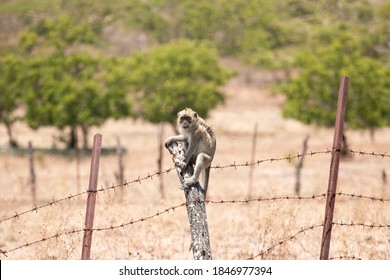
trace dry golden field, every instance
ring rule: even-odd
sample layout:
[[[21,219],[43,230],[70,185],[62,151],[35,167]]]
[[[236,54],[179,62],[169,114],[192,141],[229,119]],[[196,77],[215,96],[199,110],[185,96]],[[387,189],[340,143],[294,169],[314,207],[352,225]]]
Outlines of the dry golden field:
[[[288,199],[225,204],[217,203],[207,203],[207,212],[213,259],[246,259],[267,251],[255,259],[318,259],[322,232],[322,224],[325,208],[325,198],[300,200]],[[301,153],[304,136],[310,134],[309,151],[325,151],[331,148],[334,130],[306,126],[292,120],[284,120],[281,115],[282,96],[270,96],[267,83],[273,76],[266,73],[254,73],[252,82],[248,84],[241,74],[226,86],[228,97],[226,104],[215,109],[207,120],[213,127],[217,135],[217,152],[213,164],[223,166],[251,161],[251,147],[254,124],[258,123],[256,159],[281,158]],[[3,221],[3,219],[33,208],[29,186],[28,156],[3,153],[0,157],[0,249],[7,252],[7,256],[1,254],[0,259],[81,259],[82,232],[71,234],[61,234],[70,231],[83,229],[86,198],[85,194]],[[117,228],[93,232],[91,258],[96,259],[192,259],[192,252],[187,251],[191,240],[185,206],[143,221]],[[390,259],[390,229],[376,226],[390,224],[390,203],[361,198],[337,196],[334,222],[361,223],[374,227],[337,225],[333,227],[330,256],[336,258]],[[98,192],[94,228],[116,226],[150,216],[184,202],[184,196],[179,187],[176,171],[164,175],[165,200],[160,197],[158,176],[127,185],[123,190],[116,188]],[[103,147],[115,147],[118,136],[127,150],[125,157],[125,177],[127,182],[155,173],[157,166],[157,127],[139,120],[108,121],[102,128],[92,130],[90,145],[95,132],[103,134]],[[85,191],[89,176],[90,156],[83,156],[80,164],[81,188],[76,184],[76,162],[74,157],[35,152],[37,183],[37,206]],[[390,182],[384,185],[382,181],[383,169],[390,177],[390,157],[354,156],[340,162],[338,192],[382,198],[390,198]],[[252,197],[268,198],[294,195],[296,159],[261,163],[254,168]],[[213,201],[228,200],[242,200],[248,197],[249,167],[227,167],[212,169],[208,199]],[[330,154],[319,154],[306,157],[302,174],[302,197],[326,193],[330,160]],[[374,142],[367,131],[347,131],[351,149],[390,154],[390,128],[378,130]],[[57,131],[52,129],[31,130],[22,124],[16,124],[15,134],[21,145],[26,146],[30,139],[35,147],[50,148]],[[114,173],[118,170],[117,157],[113,154],[102,156],[100,165],[99,188],[116,184]],[[168,152],[164,150],[163,169],[173,166]],[[0,127],[0,147],[6,147],[5,129]],[[164,126],[164,138],[173,133],[172,127]],[[57,234],[60,236],[42,241]]]

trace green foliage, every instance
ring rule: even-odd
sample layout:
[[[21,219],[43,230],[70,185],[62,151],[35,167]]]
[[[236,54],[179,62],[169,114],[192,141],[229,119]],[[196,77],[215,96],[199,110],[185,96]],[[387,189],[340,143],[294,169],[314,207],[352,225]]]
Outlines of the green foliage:
[[[11,53],[7,53],[0,56],[0,123],[3,123],[7,128],[9,138],[9,142],[11,146],[16,146],[16,141],[12,137],[12,131],[11,133],[12,126],[18,119],[16,112],[20,104],[20,100],[23,92],[22,91],[24,81],[21,75],[23,73],[24,69],[23,61],[18,57]]]
[[[257,0],[217,0],[213,1],[203,0],[135,0],[131,1],[121,0],[104,1],[100,0],[72,0],[64,1],[21,0],[17,1],[9,1],[0,8],[0,13],[14,12],[18,14],[32,10],[45,15],[45,18],[50,18],[52,13],[57,15],[64,12],[70,14],[71,20],[88,19],[89,21],[98,15],[106,21],[115,21],[129,28],[144,31],[152,41],[159,43],[166,43],[173,39],[185,38],[193,40],[207,41],[217,48],[222,55],[227,55],[236,57],[247,63],[262,67],[283,69],[290,64],[297,53],[304,47],[308,46],[319,47],[324,45],[322,38],[336,36],[341,25],[347,31],[356,35],[365,49],[363,54],[382,60],[389,61],[390,49],[387,44],[390,34],[388,4],[381,1],[359,0],[287,0],[279,1]],[[93,40],[93,34],[86,34],[81,30],[74,30],[69,33],[60,28],[56,32],[69,40],[80,34],[84,33],[85,37]],[[58,36],[53,36],[54,41]]]
[[[141,108],[141,115],[146,119],[154,123],[163,122],[167,122],[174,123],[176,119],[176,113],[186,107],[190,107],[203,116],[207,116],[208,111],[224,100],[224,95],[219,90],[219,86],[221,86],[231,77],[232,73],[221,68],[218,63],[216,52],[205,43],[197,43],[193,41],[183,40],[178,40],[156,47],[149,52],[136,54],[130,58],[129,65],[131,70],[130,75],[130,82],[134,91],[139,93],[138,98]]]
[[[26,120],[29,125],[34,128],[41,126],[54,126],[62,129],[66,127],[81,125],[92,126],[98,126],[104,123],[106,119],[113,116],[118,117],[129,115],[130,105],[126,100],[126,91],[112,85],[118,78],[112,75],[105,76],[105,61],[102,59],[96,59],[85,53],[80,53],[63,56],[56,53],[46,57],[38,57],[31,61],[28,80],[32,82],[30,89],[25,95],[25,100],[27,105]]]
[[[122,63],[119,59],[96,56],[82,48],[82,44],[89,46],[97,41],[97,32],[92,25],[85,22],[77,23],[65,15],[57,20],[42,20],[31,31],[23,33],[20,37],[20,48],[25,51],[26,61],[25,65],[24,90],[23,99],[26,105],[25,119],[29,126],[36,128],[43,126],[53,126],[60,129],[81,127],[86,134],[90,126],[100,126],[109,118],[119,118],[129,116],[131,111],[131,103],[127,95],[128,91],[128,82],[125,78],[127,74]]]
[[[297,119],[305,123],[323,126],[333,126],[335,121],[335,113],[337,105],[337,96],[340,76],[350,76],[350,81],[346,120],[350,127],[355,129],[364,128],[374,128],[389,125],[390,108],[389,104],[390,96],[389,88],[386,84],[389,79],[389,73],[383,65],[369,57],[364,57],[358,39],[347,33],[343,33],[330,46],[317,49],[311,52],[304,52],[297,58],[296,63],[300,70],[298,76],[289,79],[282,89],[287,98],[283,110],[284,116]]]

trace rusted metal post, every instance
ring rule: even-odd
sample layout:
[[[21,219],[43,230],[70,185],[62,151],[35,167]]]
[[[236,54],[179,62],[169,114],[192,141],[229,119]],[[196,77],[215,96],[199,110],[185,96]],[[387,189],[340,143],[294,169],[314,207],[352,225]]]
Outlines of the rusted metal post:
[[[32,195],[33,205],[36,205],[36,179],[34,161],[34,152],[31,141],[30,140],[28,144],[29,154],[29,161],[30,177],[30,181],[31,191]]]
[[[342,77],[340,81],[340,85],[339,89],[337,110],[333,143],[331,159],[330,170],[326,203],[324,223],[321,246],[320,259],[325,260],[329,259],[329,252],[331,237],[334,210],[335,204],[337,183],[339,166],[340,159],[341,153],[341,149],[343,130],[346,108],[346,102],[348,90],[349,77]]]
[[[102,134],[96,134],[93,141],[92,156],[90,172],[89,184],[88,193],[85,224],[81,260],[89,260],[90,258],[91,247],[92,239],[92,233],[94,217],[95,208],[96,200],[96,195],[99,169],[100,161]]]
[[[192,245],[194,260],[210,260],[212,259],[210,242],[205,205],[204,192],[198,181],[197,182],[184,189],[187,205],[187,210],[190,226]],[[184,148],[179,144],[174,142],[169,146],[167,147],[172,156],[181,185],[185,177],[192,176],[194,170],[192,165],[190,163],[187,167],[184,162]]]

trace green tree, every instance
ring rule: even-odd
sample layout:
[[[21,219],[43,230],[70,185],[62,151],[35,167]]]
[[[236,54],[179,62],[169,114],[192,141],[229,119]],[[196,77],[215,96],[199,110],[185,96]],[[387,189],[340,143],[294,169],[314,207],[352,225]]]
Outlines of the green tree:
[[[176,113],[186,107],[190,107],[196,111],[202,116],[206,117],[209,110],[213,108],[224,100],[224,96],[219,87],[226,83],[233,73],[222,68],[218,63],[216,52],[205,43],[199,43],[187,40],[178,40],[154,48],[150,51],[145,53],[139,53],[131,57],[129,61],[130,71],[130,83],[133,91],[137,93],[140,109],[141,116],[153,123],[166,122],[174,123],[176,119]]]
[[[36,58],[29,63],[30,70],[27,78],[31,83],[30,89],[25,95],[25,101],[27,105],[27,110],[25,116],[27,122],[33,129],[42,126],[54,126],[60,129],[70,128],[69,146],[75,145],[74,132],[78,127],[82,130],[84,137],[84,149],[87,145],[88,127],[102,125],[109,117],[118,118],[130,115],[131,104],[127,96],[127,89],[120,73],[108,72],[109,67],[113,68],[117,62],[107,62],[101,58],[95,58],[85,53],[77,53],[65,56],[56,53],[49,56]],[[108,63],[112,65],[107,67]]]
[[[0,123],[4,124],[6,128],[9,140],[9,145],[12,147],[17,147],[17,142],[14,138],[12,132],[12,125],[21,117],[17,115],[17,110],[20,104],[20,100],[23,93],[23,80],[22,75],[24,68],[22,60],[14,54],[9,53],[0,56]]]
[[[289,79],[286,84],[282,86],[282,91],[287,97],[283,109],[284,116],[294,118],[305,123],[329,127],[334,125],[335,121],[337,102],[337,95],[340,77],[345,75],[350,77],[346,119],[348,126],[353,129],[373,129],[389,125],[390,109],[390,92],[388,82],[390,77],[388,69],[379,62],[371,58],[363,56],[359,40],[349,34],[344,33],[327,47],[320,48],[311,52],[307,51],[299,56],[296,61],[299,71],[298,75]]]
[[[123,68],[121,60],[92,54],[92,51],[85,51],[89,48],[98,53],[97,49],[93,49],[93,43],[98,42],[96,30],[86,23],[78,24],[67,16],[54,21],[44,20],[37,25],[34,31],[22,34],[20,46],[28,52],[27,61],[26,92],[23,97],[26,105],[25,119],[32,128],[37,128],[41,126],[53,126],[62,130],[70,128],[70,136],[68,140],[68,146],[72,148],[75,144],[75,130],[79,128],[84,134],[84,147],[86,148],[89,127],[102,125],[109,117],[118,118],[128,116],[131,110],[131,104],[127,95],[128,91],[126,77],[127,73]],[[31,56],[32,51],[39,53]]]

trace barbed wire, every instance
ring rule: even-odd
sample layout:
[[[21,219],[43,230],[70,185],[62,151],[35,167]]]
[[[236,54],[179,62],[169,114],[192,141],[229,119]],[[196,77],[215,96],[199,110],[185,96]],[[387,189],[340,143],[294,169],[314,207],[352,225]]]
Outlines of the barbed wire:
[[[328,149],[323,151],[311,151],[303,154],[289,155],[285,157],[263,159],[252,162],[238,163],[235,162],[231,164],[225,165],[220,165],[212,166],[212,168],[218,169],[233,168],[237,169],[239,167],[247,167],[267,162],[271,163],[281,161],[290,161],[294,159],[297,159],[303,156],[312,156],[322,154],[328,154],[332,152],[332,151]],[[39,206],[35,206],[32,208],[18,213],[17,211],[12,215],[2,219],[0,219],[0,224],[8,220],[14,219],[26,214],[36,212],[40,209],[55,205],[75,198],[83,195],[88,194],[88,190],[79,193],[73,195],[71,194],[66,197],[55,200],[54,201],[54,197],[51,202],[46,203]],[[160,172],[155,171],[146,175],[142,177],[140,176],[136,179],[130,181],[126,181],[122,184],[113,185],[105,187],[98,188],[95,192],[103,192],[110,190],[114,190],[118,188],[128,187],[133,184],[137,183],[141,184],[145,180],[153,179],[153,177],[157,177],[169,173],[176,169],[172,167]],[[372,152],[358,151],[351,149],[347,149],[348,152],[362,156],[389,157],[390,156],[387,152],[383,153]]]
[[[259,197],[259,198],[240,200],[225,200],[215,201],[209,200],[205,203],[214,204],[220,204],[245,203],[267,201],[290,200],[313,200],[326,197],[326,194],[316,194],[318,195],[306,196],[284,196],[264,198]],[[156,213],[133,220],[116,225],[109,225],[111,226],[93,228],[91,231],[106,231],[121,228],[150,220],[163,214],[168,213],[182,207],[187,206],[186,202],[181,203],[181,204],[167,208],[161,211],[157,211]],[[4,250],[0,249],[0,253],[6,256],[9,253],[38,243],[47,241],[65,235],[75,234],[86,231],[83,229],[73,229],[61,233],[57,233],[51,236],[42,238],[31,242],[26,242],[26,243],[9,250]],[[295,239],[298,235],[305,234],[306,232],[322,226],[324,224],[318,224],[303,228],[302,228],[294,234],[278,242],[254,256],[252,256],[248,259],[253,259],[267,254],[275,248]],[[386,228],[390,229],[390,225],[386,224],[379,224],[371,223],[371,224],[360,222],[344,222],[333,222],[333,225],[340,226],[358,227],[372,228]],[[340,193],[335,194],[337,195],[350,197],[360,199],[367,199],[380,202],[389,201],[388,199],[384,200],[379,198],[360,195]]]
[[[294,234],[288,237],[283,239],[280,241],[276,243],[275,243],[266,249],[261,251],[261,252],[248,258],[249,260],[253,260],[259,257],[263,257],[265,254],[269,254],[271,251],[277,247],[281,246],[284,244],[297,238],[298,235],[304,234],[309,231],[313,230],[320,227],[323,227],[323,223],[319,224],[314,224],[314,225],[303,228],[302,228]]]
[[[303,228],[302,228],[294,234],[275,243],[266,249],[261,251],[261,252],[248,258],[248,259],[252,260],[270,253],[271,251],[277,247],[281,246],[290,241],[291,241],[298,238],[296,237],[302,234],[306,234],[306,232],[313,230],[317,228],[323,227],[323,223],[321,224],[314,224],[314,225]],[[374,228],[379,229],[390,229],[390,224],[380,224],[370,223],[372,224],[361,222],[354,222],[352,221],[348,223],[344,222],[340,221],[342,222],[332,222],[332,225],[339,226],[356,227],[360,227],[374,229]]]
[[[265,198],[260,197],[258,198],[239,200],[224,200],[216,201],[208,200],[207,203],[214,204],[239,203],[259,202],[264,201],[291,200],[313,200],[319,198],[325,198],[327,194],[318,194],[310,196],[284,196]],[[286,157],[263,159],[250,163],[235,163],[223,166],[219,165],[211,167],[218,169],[245,167],[255,165],[266,162],[274,162],[287,160],[289,161],[304,156],[310,156],[322,154],[330,154],[330,150],[324,151],[310,152],[303,154],[298,154],[293,156],[289,155]],[[0,220],[0,223],[13,219],[16,219],[29,213],[38,213],[38,210],[64,202],[89,193],[89,191],[85,191],[80,193],[55,200],[39,206],[35,206],[31,209],[18,213],[15,210],[15,214]],[[102,231],[111,230],[146,221],[162,214],[167,213],[181,207],[186,206],[186,203],[182,203],[151,215],[117,225],[91,229],[94,231]],[[143,177],[139,177],[123,184],[109,186],[100,188],[95,192],[103,192],[121,187],[126,187],[132,184],[137,183],[141,184],[143,180],[153,179],[153,177],[169,173],[176,168],[169,168],[164,171],[149,173]],[[6,256],[8,253],[42,242],[65,235],[75,234],[85,231],[84,229],[75,229],[63,232],[31,242],[27,242],[24,244],[9,250],[4,250],[0,249],[0,253]],[[319,227],[323,226],[323,224],[319,224],[303,228],[291,236],[277,243],[256,255],[250,258],[253,259],[268,253],[275,248],[296,238],[296,236]],[[390,225],[377,224],[335,222],[334,225],[341,226],[359,226],[369,228],[390,228]],[[349,197],[359,199],[367,199],[372,201],[385,202],[389,202],[390,199],[386,199],[363,195],[349,194],[340,192],[335,195]],[[348,152],[362,156],[390,157],[387,153],[382,153],[357,151],[348,148]]]
[[[158,211],[154,214],[136,219],[136,220],[131,219],[130,221],[117,225],[112,225],[105,227],[100,227],[94,228],[88,231],[84,229],[74,229],[60,233],[59,233],[30,242],[26,242],[23,244],[14,248],[8,250],[4,250],[0,249],[0,253],[8,257],[7,254],[20,249],[56,238],[61,236],[74,234],[82,232],[99,231],[105,231],[112,230],[125,227],[131,225],[146,221],[161,215],[177,209],[187,205],[185,201],[184,203],[174,206],[167,208],[162,211]]]
[[[390,198],[380,198],[373,196],[359,195],[355,194],[351,194],[340,192],[336,193],[337,196],[342,196],[354,198],[359,199],[365,199],[373,201],[384,202],[390,202]]]
[[[51,206],[64,202],[89,193],[91,191],[87,190],[74,195],[70,194],[66,197],[55,200],[54,198],[49,202],[36,207],[36,205],[32,208],[18,213],[17,211],[12,215],[2,219],[0,219],[0,224],[8,220],[15,219],[20,217],[29,213],[37,213],[39,209],[45,208]],[[160,172],[149,173],[143,177],[139,177],[130,181],[126,182],[122,184],[114,185],[106,187],[101,187],[96,190],[97,193],[106,191],[111,189],[115,189],[121,187],[125,187],[135,183],[140,183],[145,180],[152,179],[157,176],[171,172],[175,168],[169,168],[164,171]]]
[[[225,204],[244,203],[257,202],[270,201],[275,202],[273,201],[284,200],[313,200],[319,198],[325,198],[327,194],[323,193],[325,194],[320,194],[309,196],[288,196],[266,197],[261,197],[248,199],[238,200],[218,200],[220,201],[206,200],[205,202],[208,204]]]
[[[321,194],[314,194],[310,196],[286,196],[264,197],[260,197],[248,199],[228,200],[222,200],[216,201],[210,200],[206,200],[205,203],[210,204],[225,204],[240,203],[261,202],[268,201],[291,200],[311,200],[319,198],[326,198],[326,192]],[[0,224],[8,220],[20,218],[18,217],[25,215],[29,213],[38,213],[38,210],[61,202],[73,199],[78,196],[82,194],[86,194],[89,192],[86,191],[77,195],[70,195],[67,197],[60,199],[56,201],[54,200],[40,206],[36,206],[31,209],[18,213],[15,210],[15,214],[0,220]],[[339,192],[335,194],[338,196],[343,196],[358,199],[365,199],[373,201],[383,202],[390,202],[390,198],[380,198],[373,196],[362,195],[343,193],[344,192]]]
[[[362,260],[362,258],[356,257],[354,255],[350,256],[340,256],[342,255],[334,257],[329,258],[329,260]]]

